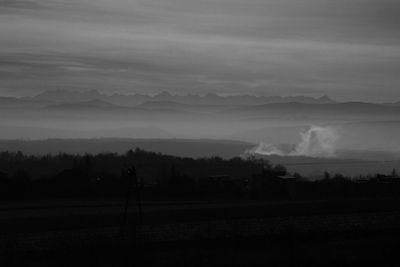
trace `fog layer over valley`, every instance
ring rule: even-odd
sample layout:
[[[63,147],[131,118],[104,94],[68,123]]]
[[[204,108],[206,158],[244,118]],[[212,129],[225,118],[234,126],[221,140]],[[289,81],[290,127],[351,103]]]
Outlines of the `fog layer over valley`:
[[[400,150],[400,105],[393,103],[382,104],[351,102],[341,103],[324,96],[319,98],[305,97],[269,97],[243,96],[221,96],[210,94],[202,96],[194,95],[174,95],[164,92],[153,96],[143,95],[104,95],[94,91],[83,92],[61,91],[47,91],[35,97],[16,98],[6,97],[0,98],[0,139],[86,138],[113,137],[140,138],[183,138],[196,139],[200,138],[227,139],[269,144],[298,144],[302,138],[300,133],[307,131],[311,125],[331,128],[338,137],[334,144],[337,149],[375,150]]]

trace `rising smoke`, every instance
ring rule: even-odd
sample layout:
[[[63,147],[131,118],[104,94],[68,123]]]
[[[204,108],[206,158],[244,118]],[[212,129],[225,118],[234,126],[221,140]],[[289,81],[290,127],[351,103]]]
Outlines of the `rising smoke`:
[[[336,156],[336,141],[338,140],[338,136],[334,128],[327,126],[323,127],[319,126],[312,126],[306,131],[300,133],[301,137],[301,141],[290,150],[285,149],[281,146],[277,145],[267,144],[262,142],[254,148],[245,152],[245,154],[256,155],[263,155],[270,156],[268,155],[289,156],[305,156],[310,157],[331,158]]]

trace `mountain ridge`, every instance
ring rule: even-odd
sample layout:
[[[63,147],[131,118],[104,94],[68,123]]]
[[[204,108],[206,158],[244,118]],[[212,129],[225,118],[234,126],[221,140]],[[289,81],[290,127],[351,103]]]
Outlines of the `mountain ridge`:
[[[314,104],[327,104],[338,103],[326,95],[320,97],[298,96],[265,96],[243,95],[222,96],[214,93],[209,93],[205,95],[201,95],[189,94],[185,95],[171,94],[170,92],[164,91],[154,95],[136,94],[115,94],[109,95],[100,93],[96,90],[85,91],[53,90],[47,90],[35,96],[27,98],[20,98],[22,99],[34,101],[36,100],[58,102],[83,102],[96,99],[108,102],[112,104],[123,106],[133,106],[145,103],[145,102],[164,101],[175,102],[185,104],[210,105],[252,105],[274,103],[281,103],[296,102]]]

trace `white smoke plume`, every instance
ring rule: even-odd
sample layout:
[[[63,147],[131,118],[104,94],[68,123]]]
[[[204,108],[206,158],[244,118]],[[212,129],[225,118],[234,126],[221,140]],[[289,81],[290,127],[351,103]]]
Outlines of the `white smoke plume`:
[[[261,142],[259,145],[252,149],[245,152],[246,154],[250,154],[269,155],[276,155],[283,156],[288,155],[278,147],[274,145]]]
[[[301,137],[301,141],[290,151],[286,151],[281,147],[274,145],[270,144],[266,144],[262,142],[256,147],[244,153],[254,155],[256,154],[261,155],[296,156],[306,156],[310,157],[331,158],[336,156],[336,141],[338,140],[338,136],[334,128],[328,126],[324,127],[318,126],[312,126],[306,131],[300,133]]]
[[[338,137],[335,131],[332,127],[325,127],[311,126],[307,132],[301,133],[301,142],[297,145],[295,150],[291,154],[298,156],[323,157],[336,157],[336,152],[335,145]]]

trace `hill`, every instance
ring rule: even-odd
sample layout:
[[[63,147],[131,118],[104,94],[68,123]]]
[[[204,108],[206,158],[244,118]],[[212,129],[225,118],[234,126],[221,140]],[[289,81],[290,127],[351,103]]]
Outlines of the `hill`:
[[[47,154],[56,154],[60,152],[74,154],[80,154],[91,153],[93,154],[105,152],[118,153],[124,153],[130,149],[134,149],[139,148],[147,150],[176,156],[197,158],[204,157],[218,156],[224,158],[230,158],[239,156],[246,150],[254,146],[254,144],[245,142],[224,140],[201,140],[179,139],[156,139],[100,138],[98,139],[59,139],[37,140],[0,140],[0,151],[22,151],[23,153],[40,155]]]

